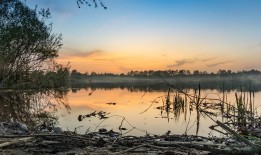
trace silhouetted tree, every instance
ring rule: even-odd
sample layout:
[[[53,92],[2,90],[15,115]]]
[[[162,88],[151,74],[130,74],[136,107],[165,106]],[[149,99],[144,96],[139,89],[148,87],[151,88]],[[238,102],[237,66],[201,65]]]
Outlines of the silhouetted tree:
[[[93,71],[94,72],[91,72],[92,77],[93,76],[96,76],[97,74],[97,73]]]
[[[221,75],[223,75],[227,73],[227,71],[225,70],[220,69],[217,73]]]
[[[54,62],[54,58],[58,56],[58,50],[62,47],[61,39],[62,41],[61,35],[57,35],[52,33],[52,24],[46,25],[45,22],[50,16],[50,12],[47,10],[42,10],[37,13],[37,9],[31,9],[19,0],[1,0],[0,3],[0,88],[6,86],[12,86],[23,83],[31,83],[35,81],[35,77],[33,73],[40,75],[45,73],[49,71],[58,72],[61,74],[61,70],[65,71],[66,74],[68,72],[65,70],[60,68],[63,66],[55,66],[58,65]]]
[[[185,75],[186,74],[186,70],[179,70],[178,74],[179,73],[181,75]]]
[[[199,70],[195,70],[194,69],[193,74],[196,75],[200,74]]]

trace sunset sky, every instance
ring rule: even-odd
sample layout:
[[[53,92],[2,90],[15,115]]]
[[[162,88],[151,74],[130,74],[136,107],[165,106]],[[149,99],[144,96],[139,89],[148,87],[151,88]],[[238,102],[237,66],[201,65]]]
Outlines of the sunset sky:
[[[79,9],[76,4],[76,0],[27,0],[26,2],[31,8],[37,3],[39,8],[49,8],[52,14],[53,30],[54,33],[62,33],[63,37],[63,47],[59,53],[58,62],[64,64],[70,61],[72,69],[76,69],[81,72],[102,72],[125,73],[131,70],[164,70],[171,69],[205,70],[209,72],[215,72],[221,69],[230,69],[234,71],[246,69],[256,69],[261,70],[261,0],[102,0],[108,8],[107,11],[100,7],[97,8],[85,6]]]

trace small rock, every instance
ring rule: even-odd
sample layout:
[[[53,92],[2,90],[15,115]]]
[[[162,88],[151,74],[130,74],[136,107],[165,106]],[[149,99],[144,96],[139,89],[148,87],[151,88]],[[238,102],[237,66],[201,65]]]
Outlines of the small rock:
[[[100,130],[99,128],[99,133],[103,133],[107,132],[107,129],[103,128],[101,128]]]
[[[54,127],[53,130],[54,133],[61,134],[63,132],[61,128],[59,127]]]
[[[28,129],[26,125],[22,123],[18,122],[15,123],[15,124],[18,128],[19,129],[22,131],[27,132],[28,132]]]
[[[95,146],[100,147],[102,147],[106,144],[106,140],[105,142],[103,138],[99,138],[96,143]]]

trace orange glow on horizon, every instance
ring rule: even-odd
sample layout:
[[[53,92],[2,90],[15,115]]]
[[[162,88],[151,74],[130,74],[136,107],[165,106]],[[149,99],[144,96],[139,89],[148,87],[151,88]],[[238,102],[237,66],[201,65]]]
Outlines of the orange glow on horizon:
[[[212,72],[216,73],[219,69],[223,69],[235,71],[241,70],[256,69],[258,70],[259,62],[256,57],[251,59],[252,63],[253,64],[249,65],[249,60],[246,60],[244,55],[239,56],[232,59],[227,58],[221,56],[217,54],[206,54],[206,52],[202,52],[198,49],[191,53],[192,52],[178,52],[185,50],[183,49],[189,50],[189,48],[185,48],[179,47],[180,48],[175,48],[174,52],[167,50],[164,52],[150,52],[149,47],[142,52],[130,52],[129,50],[133,48],[128,49],[128,52],[124,51],[124,52],[118,50],[118,52],[104,51],[100,50],[90,51],[83,53],[76,51],[61,51],[60,55],[57,59],[58,63],[65,64],[70,62],[71,68],[83,73],[87,72],[106,73],[126,73],[132,70],[136,70],[140,71],[145,70],[183,70],[181,69],[189,70],[192,72],[195,70],[206,71],[210,73]]]

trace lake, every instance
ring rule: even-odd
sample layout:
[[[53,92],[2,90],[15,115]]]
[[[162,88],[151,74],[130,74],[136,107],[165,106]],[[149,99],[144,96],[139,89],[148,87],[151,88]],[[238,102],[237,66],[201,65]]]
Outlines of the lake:
[[[58,112],[60,126],[65,130],[75,130],[77,127],[77,132],[81,133],[97,131],[100,128],[105,128],[109,130],[119,131],[119,126],[126,128],[122,133],[128,135],[135,135],[156,134],[158,135],[166,133],[169,129],[173,134],[183,134],[185,133],[194,135],[198,134],[203,136],[214,135],[218,136],[221,134],[208,128],[216,123],[207,116],[201,113],[197,124],[197,110],[195,109],[190,110],[190,106],[186,105],[178,111],[173,111],[173,108],[170,107],[168,112],[163,104],[165,102],[168,91],[164,90],[151,90],[149,91],[133,90],[125,88],[119,88],[105,89],[101,88],[93,90],[89,89],[79,89],[68,92],[67,97],[71,109],[70,113],[64,109],[60,109]],[[108,119],[104,120],[94,117],[85,118],[81,121],[77,120],[78,116],[92,113],[94,111],[98,112],[101,111],[109,113]],[[215,90],[210,90],[206,89],[201,91],[201,95],[203,98],[206,94],[208,98],[217,99],[222,98],[223,91]],[[235,94],[236,90],[225,91],[226,97],[226,102],[233,104],[236,102]],[[261,101],[261,93],[257,91],[254,95],[254,107],[259,107],[258,101]],[[218,116],[210,116],[215,120],[225,121],[225,118]],[[188,88],[187,92],[193,94],[194,90]],[[172,100],[172,95],[176,92],[170,92],[170,100]],[[249,101],[248,94],[246,92],[245,97]],[[213,109],[215,110],[211,110],[217,113],[221,111]],[[220,103],[220,101],[212,101],[216,103]],[[258,108],[256,112],[260,112]]]
[[[223,122],[231,121],[233,111],[231,107],[236,103],[235,93],[237,92],[238,99],[241,94],[244,103],[244,107],[249,108],[251,102],[252,110],[260,116],[260,110],[261,92],[245,92],[238,90],[230,90],[204,89],[200,90],[200,99],[197,98],[199,91],[191,88],[183,89],[184,93],[192,95],[185,97],[185,95],[174,90],[166,88],[158,89],[125,87],[101,88],[86,87],[84,88],[75,88],[67,90],[47,90],[39,92],[31,91],[14,91],[8,90],[0,92],[0,111],[1,121],[8,121],[13,120],[25,123],[33,127],[40,124],[47,123],[52,123],[60,127],[64,130],[68,130],[83,134],[87,132],[92,132],[97,131],[102,128],[120,132],[124,135],[132,135],[141,136],[148,134],[162,135],[169,131],[173,134],[185,134],[205,136],[222,136],[221,132],[213,131],[209,127],[216,124],[213,120],[219,120]],[[194,105],[198,99],[200,105],[198,108]],[[81,114],[81,121],[77,120]],[[223,104],[224,101],[228,104]],[[222,132],[224,130],[218,129]]]

